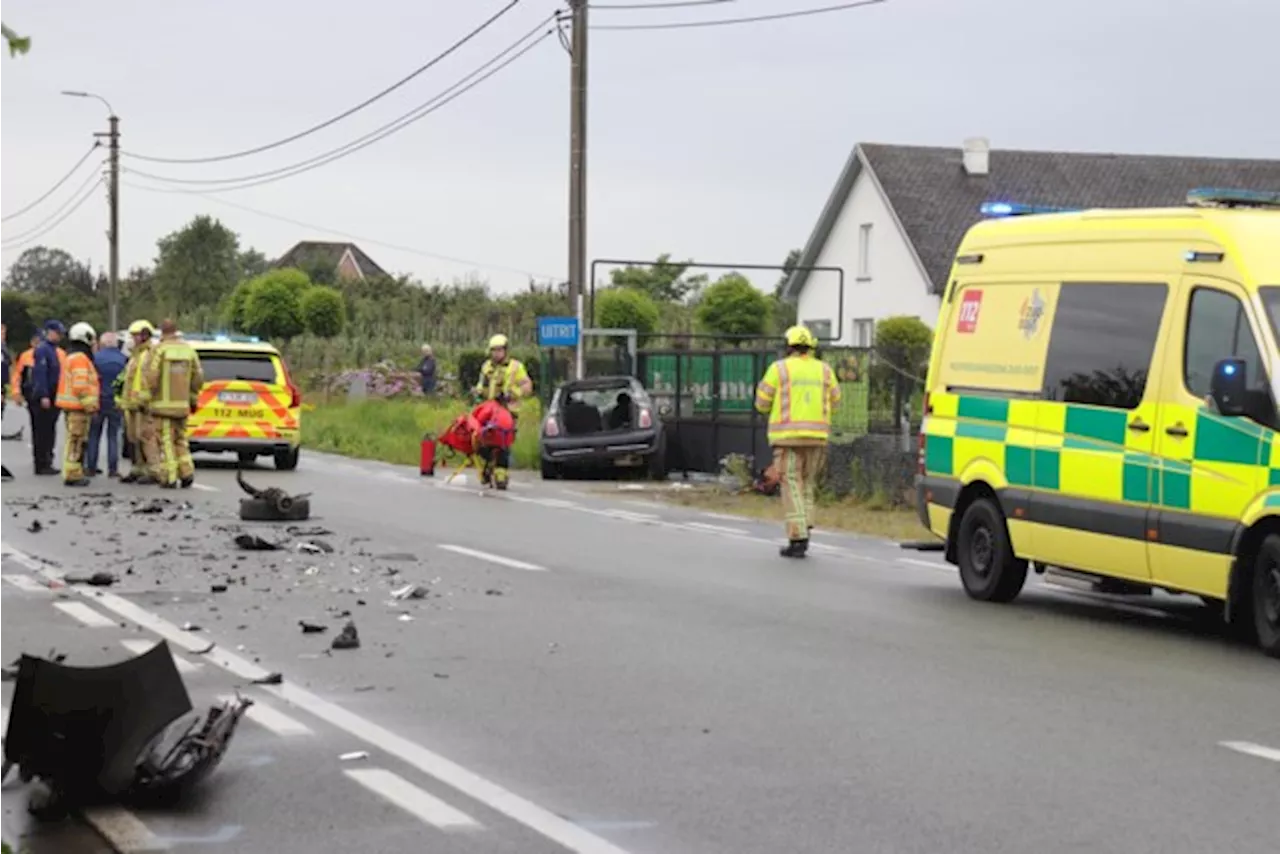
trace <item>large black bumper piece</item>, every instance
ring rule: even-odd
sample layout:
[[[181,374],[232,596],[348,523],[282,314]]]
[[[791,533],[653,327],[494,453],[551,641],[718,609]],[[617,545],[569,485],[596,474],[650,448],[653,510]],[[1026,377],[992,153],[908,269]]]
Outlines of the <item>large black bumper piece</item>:
[[[933,504],[951,509],[955,508],[960,488],[959,482],[950,478],[922,475],[917,475],[915,484],[916,492],[916,509],[918,517],[926,528],[931,528],[927,506]]]

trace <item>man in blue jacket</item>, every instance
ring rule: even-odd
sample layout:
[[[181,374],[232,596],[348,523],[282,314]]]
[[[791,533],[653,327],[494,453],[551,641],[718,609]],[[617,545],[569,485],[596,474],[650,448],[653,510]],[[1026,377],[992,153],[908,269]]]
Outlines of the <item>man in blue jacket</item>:
[[[50,319],[44,325],[44,337],[35,350],[31,380],[31,393],[28,398],[32,427],[32,444],[35,475],[55,475],[61,472],[53,466],[53,459],[59,411],[55,403],[61,372],[61,361],[58,349],[58,344],[66,330],[64,324],[60,320]]]
[[[85,472],[91,476],[101,474],[97,464],[104,427],[107,434],[107,460],[109,477],[118,479],[119,443],[122,427],[122,412],[116,407],[114,384],[126,366],[127,360],[119,346],[117,333],[107,331],[100,336],[98,350],[94,356],[95,367],[100,381],[100,409],[92,417],[85,457]]]

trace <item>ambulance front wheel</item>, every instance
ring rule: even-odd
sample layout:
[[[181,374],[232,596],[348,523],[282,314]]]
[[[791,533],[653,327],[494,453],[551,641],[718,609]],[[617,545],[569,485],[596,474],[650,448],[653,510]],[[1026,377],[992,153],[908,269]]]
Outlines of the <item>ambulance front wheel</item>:
[[[1280,658],[1280,535],[1273,534],[1266,537],[1259,550],[1253,573],[1251,594],[1254,628],[1259,646],[1269,656]]]
[[[1004,517],[997,503],[992,498],[979,498],[969,505],[960,521],[957,543],[957,560],[962,583],[967,595],[976,600],[1002,603],[1011,601],[1019,594],[1026,580],[1028,565],[1025,560],[1019,560],[1013,552]]]

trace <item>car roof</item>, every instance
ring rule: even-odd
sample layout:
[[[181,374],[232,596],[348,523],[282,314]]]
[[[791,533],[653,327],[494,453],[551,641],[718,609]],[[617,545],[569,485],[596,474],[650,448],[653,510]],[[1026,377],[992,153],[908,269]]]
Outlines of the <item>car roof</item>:
[[[197,339],[187,341],[198,352],[208,351],[254,353],[280,355],[278,349],[269,343],[263,342],[245,342],[206,340]]]
[[[580,380],[570,380],[561,384],[560,389],[564,391],[605,390],[618,388],[623,385],[634,387],[638,384],[638,380],[634,377],[627,375],[615,375],[611,376],[585,378]]]

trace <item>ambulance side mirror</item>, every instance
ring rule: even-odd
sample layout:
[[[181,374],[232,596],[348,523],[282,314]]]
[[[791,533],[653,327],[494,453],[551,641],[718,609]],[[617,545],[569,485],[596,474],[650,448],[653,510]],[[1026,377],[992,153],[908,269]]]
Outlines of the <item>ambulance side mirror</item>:
[[[1213,370],[1210,393],[1219,414],[1230,417],[1244,415],[1247,384],[1247,364],[1243,359],[1230,358],[1218,361]]]

